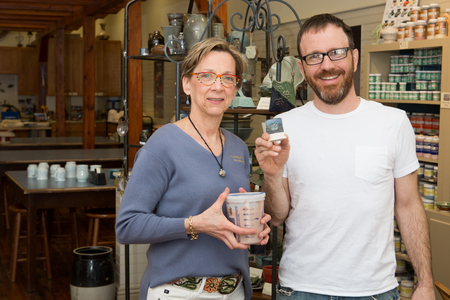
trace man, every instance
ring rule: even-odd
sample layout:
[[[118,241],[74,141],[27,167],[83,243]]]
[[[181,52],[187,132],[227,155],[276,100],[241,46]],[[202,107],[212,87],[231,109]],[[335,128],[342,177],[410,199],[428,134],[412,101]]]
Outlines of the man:
[[[299,67],[314,92],[315,100],[281,115],[284,131],[291,135],[279,144],[270,143],[268,133],[256,140],[256,156],[265,175],[264,189],[266,193],[265,211],[272,216],[272,223],[277,226],[285,221],[286,231],[284,250],[279,271],[280,288],[277,293],[277,299],[334,299],[355,297],[350,299],[398,299],[393,231],[394,211],[404,243],[418,278],[418,285],[412,299],[435,299],[432,274],[429,235],[425,212],[418,193],[416,171],[419,166],[415,152],[415,139],[413,130],[405,112],[357,97],[352,83],[358,60],[358,51],[354,46],[351,29],[341,20],[329,14],[321,14],[313,17],[304,23],[298,34]]]

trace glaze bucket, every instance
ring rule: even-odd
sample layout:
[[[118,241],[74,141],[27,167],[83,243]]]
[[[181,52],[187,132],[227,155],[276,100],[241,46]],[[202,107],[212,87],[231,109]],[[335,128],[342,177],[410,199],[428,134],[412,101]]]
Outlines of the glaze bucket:
[[[258,234],[250,235],[236,235],[237,241],[243,244],[259,244],[261,240],[258,235],[264,229],[264,225],[260,223],[264,212],[264,205],[265,193],[261,192],[251,192],[247,193],[230,193],[227,198],[226,202],[228,218],[231,222],[240,227],[248,229],[256,229]]]
[[[71,300],[114,300],[116,287],[115,280],[115,272],[114,263],[112,257],[112,248],[103,246],[88,246],[86,247],[81,247],[73,250],[74,255],[74,259],[71,272],[70,283],[70,288]]]

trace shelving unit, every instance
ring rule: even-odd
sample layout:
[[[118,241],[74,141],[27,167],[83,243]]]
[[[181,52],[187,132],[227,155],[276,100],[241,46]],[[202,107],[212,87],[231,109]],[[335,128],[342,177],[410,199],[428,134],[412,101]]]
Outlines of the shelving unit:
[[[406,42],[396,42],[388,44],[370,45],[364,47],[364,65],[366,72],[364,79],[365,84],[362,90],[362,94],[365,99],[369,99],[369,74],[377,73],[381,74],[382,82],[388,82],[388,75],[390,72],[390,57],[393,55],[398,55],[404,50],[410,50],[426,48],[442,48],[441,79],[441,101],[421,100],[387,100],[375,99],[373,100],[388,105],[402,108],[406,105],[420,106],[424,111],[434,109],[439,105],[440,122],[439,137],[439,156],[438,160],[427,158],[419,157],[419,161],[429,163],[438,164],[439,168],[438,187],[438,199],[441,201],[450,201],[450,167],[450,108],[443,107],[442,104],[443,93],[450,95],[450,38],[444,38],[442,39],[421,40]]]

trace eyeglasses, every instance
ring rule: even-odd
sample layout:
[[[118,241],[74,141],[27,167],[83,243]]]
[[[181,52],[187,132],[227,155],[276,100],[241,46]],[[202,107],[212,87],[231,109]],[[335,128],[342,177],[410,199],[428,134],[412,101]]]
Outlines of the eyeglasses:
[[[220,78],[220,81],[223,86],[227,88],[235,87],[238,83],[240,78],[238,76],[230,74],[216,74],[212,72],[200,72],[196,73],[189,73],[189,75],[196,75],[199,82],[205,85],[210,86],[216,83],[217,78]]]
[[[328,56],[331,61],[334,61],[341,60],[347,57],[347,53],[352,48],[348,47],[344,47],[346,48],[340,48],[331,50],[325,53],[315,53],[307,55],[302,57],[302,60],[306,62],[307,65],[315,65],[320,64],[322,63],[325,56],[325,55]]]

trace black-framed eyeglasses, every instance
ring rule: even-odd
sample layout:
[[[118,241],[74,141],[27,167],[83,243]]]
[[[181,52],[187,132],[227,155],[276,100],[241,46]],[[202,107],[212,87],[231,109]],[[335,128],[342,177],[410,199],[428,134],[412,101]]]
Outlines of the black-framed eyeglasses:
[[[331,50],[325,53],[315,53],[307,55],[302,57],[302,60],[308,65],[315,65],[320,64],[322,63],[325,56],[325,55],[328,56],[331,61],[336,61],[341,60],[347,57],[347,55],[348,51],[352,49],[350,47],[346,47],[344,48],[340,48]]]
[[[231,74],[217,74],[213,72],[200,72],[196,73],[189,73],[189,75],[196,75],[199,82],[205,85],[210,86],[214,84],[216,82],[217,78],[220,78],[220,81],[223,86],[227,88],[235,87],[238,83],[240,79],[239,76],[238,76]]]

